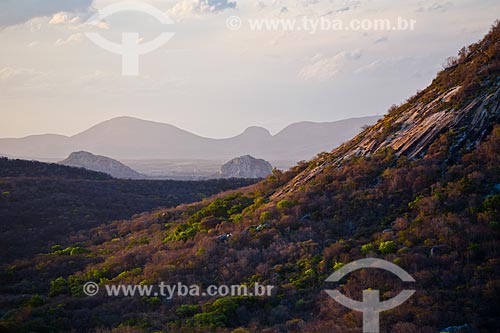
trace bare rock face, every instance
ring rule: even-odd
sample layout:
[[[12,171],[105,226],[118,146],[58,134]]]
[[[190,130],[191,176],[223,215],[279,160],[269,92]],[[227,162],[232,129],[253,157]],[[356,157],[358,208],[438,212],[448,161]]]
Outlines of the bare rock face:
[[[270,175],[272,172],[273,167],[270,163],[262,159],[257,159],[249,155],[246,155],[233,159],[225,164],[221,168],[221,178],[264,178]]]
[[[83,168],[94,171],[103,172],[108,174],[115,178],[126,179],[138,179],[145,178],[144,176],[129,167],[118,161],[104,156],[95,155],[84,151],[70,153],[70,157],[58,163],[60,164],[75,167]]]

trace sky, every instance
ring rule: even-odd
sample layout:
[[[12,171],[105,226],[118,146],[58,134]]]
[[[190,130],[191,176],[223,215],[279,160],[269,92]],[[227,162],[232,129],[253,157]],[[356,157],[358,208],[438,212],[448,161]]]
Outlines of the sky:
[[[384,114],[391,105],[401,103],[431,82],[436,73],[442,69],[447,57],[455,55],[461,47],[480,40],[500,15],[500,2],[496,0],[220,0],[143,0],[173,24],[164,24],[149,14],[135,11],[118,12],[102,20],[89,22],[93,15],[122,1],[100,0],[0,0],[0,137],[17,137],[46,133],[72,135],[113,117],[128,116],[168,123],[206,137],[221,138],[237,135],[250,126],[262,126],[275,133],[291,123],[301,121],[333,121],[353,117]],[[166,32],[174,34],[163,46],[138,57],[138,76],[122,76],[122,56],[108,51],[92,42],[85,34],[95,33],[114,43],[122,43],[122,33],[139,33],[138,43],[145,44]],[[375,28],[377,21],[390,22],[391,26]],[[405,28],[397,22],[413,22],[413,29]]]

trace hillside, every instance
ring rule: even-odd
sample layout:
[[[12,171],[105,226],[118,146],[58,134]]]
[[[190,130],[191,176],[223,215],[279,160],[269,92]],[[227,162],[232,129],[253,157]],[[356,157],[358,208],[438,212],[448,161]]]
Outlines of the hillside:
[[[0,248],[1,252],[0,263],[23,257],[28,257],[40,252],[44,252],[56,243],[67,244],[73,233],[80,232],[114,220],[129,218],[133,215],[161,207],[173,207],[179,204],[196,201],[220,192],[254,183],[252,180],[219,180],[195,182],[138,180],[117,180],[106,174],[55,164],[0,158]]]
[[[360,132],[363,126],[375,123],[381,117],[373,116],[323,123],[305,122],[294,124],[273,136],[266,129],[259,127],[251,127],[235,137],[224,139],[214,139],[202,137],[168,124],[142,120],[130,117],[118,117],[98,124],[80,133],[70,137],[52,134],[31,136],[23,138],[10,138],[0,139],[0,153],[25,158],[61,159],[76,151],[86,151],[120,160],[129,159],[188,159],[227,160],[237,156],[248,154],[261,157],[267,160],[285,160],[298,161],[311,158],[318,153],[335,147]]]
[[[97,180],[109,180],[113,178],[110,175],[98,172],[51,163],[47,163],[17,159],[12,159],[1,157],[0,160],[0,177],[5,178],[17,178],[28,177],[45,178],[47,177],[63,179],[74,179]]]
[[[75,167],[83,168],[89,170],[106,173],[115,178],[124,179],[142,179],[146,177],[144,176],[122,163],[113,159],[103,156],[95,155],[88,152],[79,151],[81,152],[72,152],[67,159],[59,162],[59,164]]]
[[[98,328],[102,332],[361,332],[362,316],[334,302],[323,290],[333,287],[324,281],[333,271],[354,260],[367,257],[380,257],[399,265],[415,278],[415,295],[402,306],[381,314],[381,332],[402,333],[436,333],[453,326],[462,327],[462,332],[500,332],[500,282],[500,123],[500,22],[483,40],[462,50],[428,87],[400,106],[393,107],[385,118],[330,153],[325,153],[284,173],[277,171],[261,183],[194,204],[142,215],[130,220],[101,226],[81,235],[77,245],[85,249],[72,255],[61,253],[59,249],[6,267],[1,278],[0,291],[4,296],[0,304],[4,330],[32,331],[71,330],[85,332]],[[187,285],[258,284],[276,286],[276,291],[271,297],[184,297],[168,300],[157,297],[109,298],[101,294],[92,298],[82,296],[82,285],[88,281],[95,281],[101,285],[128,284],[182,283]],[[359,300],[363,289],[379,289],[383,300],[390,299],[406,287],[393,276],[379,272],[356,271],[338,286],[345,295]]]

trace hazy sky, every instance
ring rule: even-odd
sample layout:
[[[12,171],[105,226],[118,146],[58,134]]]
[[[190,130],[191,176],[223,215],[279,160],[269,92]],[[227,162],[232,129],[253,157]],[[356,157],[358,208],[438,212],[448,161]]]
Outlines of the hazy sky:
[[[125,115],[169,123],[204,136],[215,137],[228,137],[239,133],[250,125],[260,125],[275,132],[294,121],[329,121],[358,116],[383,114],[391,104],[400,103],[430,82],[447,57],[455,54],[463,46],[479,40],[500,15],[500,0],[400,0],[144,0],[174,20],[176,24],[165,26],[146,14],[130,13],[117,13],[98,26],[84,24],[97,10],[117,1],[101,0],[0,0],[0,137],[15,137],[48,132],[71,135],[109,118]],[[140,76],[121,76],[121,57],[103,50],[91,42],[83,33],[96,31],[109,40],[120,42],[122,32],[138,32],[145,43],[165,31],[175,32],[175,36],[161,48],[140,58]],[[305,29],[265,29],[260,31],[251,28],[249,20],[309,20],[340,21],[386,19],[396,23],[398,17],[417,22],[413,31],[368,30],[326,30],[313,32]],[[229,29],[227,23],[230,16],[238,16],[243,24],[240,30]]]

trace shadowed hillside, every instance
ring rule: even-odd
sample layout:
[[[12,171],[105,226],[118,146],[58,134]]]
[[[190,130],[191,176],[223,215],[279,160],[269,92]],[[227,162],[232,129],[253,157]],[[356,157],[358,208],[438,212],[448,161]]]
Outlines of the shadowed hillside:
[[[66,244],[70,235],[74,232],[86,230],[117,219],[129,218],[134,214],[141,213],[159,207],[171,207],[183,203],[193,202],[220,192],[254,183],[252,180],[219,180],[195,182],[138,180],[117,180],[106,174],[55,164],[0,158],[0,249],[2,253],[1,262],[14,258],[29,256],[46,250],[56,243]]]

